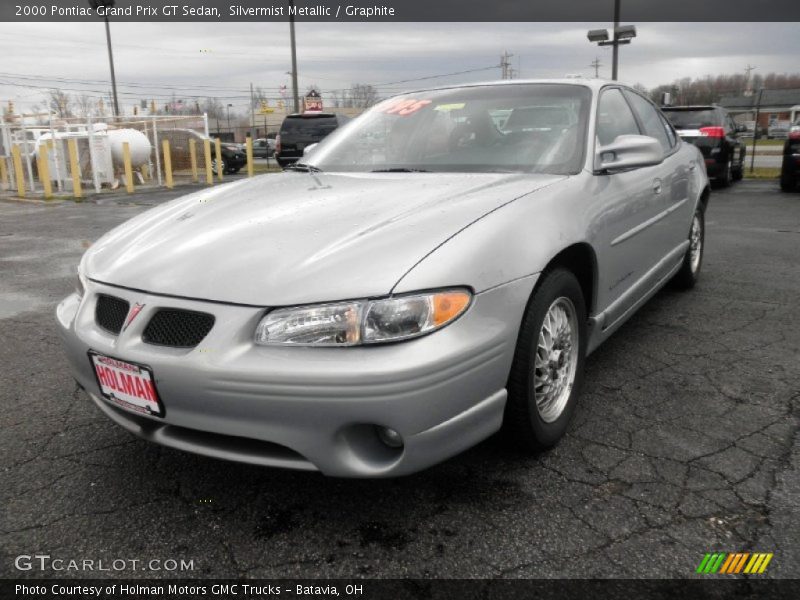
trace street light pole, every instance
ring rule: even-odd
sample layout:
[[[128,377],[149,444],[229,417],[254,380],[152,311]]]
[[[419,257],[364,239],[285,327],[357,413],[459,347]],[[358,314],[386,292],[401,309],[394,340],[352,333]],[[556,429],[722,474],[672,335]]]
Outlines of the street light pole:
[[[619,52],[619,46],[629,44],[637,36],[636,27],[632,25],[620,26],[620,10],[621,0],[614,0],[614,25],[610,39],[607,29],[590,30],[588,33],[588,38],[590,42],[596,43],[600,46],[612,46],[612,80],[618,80]]]
[[[615,0],[614,11],[614,27],[612,53],[612,80],[617,81],[618,79],[619,40],[618,35],[618,30],[620,22],[620,8],[621,0]]]
[[[294,0],[290,0],[290,13],[289,17],[290,21],[290,37],[291,49],[292,71],[293,98],[294,104],[294,113],[300,113],[300,106],[298,88],[297,62],[296,51],[294,8]]]

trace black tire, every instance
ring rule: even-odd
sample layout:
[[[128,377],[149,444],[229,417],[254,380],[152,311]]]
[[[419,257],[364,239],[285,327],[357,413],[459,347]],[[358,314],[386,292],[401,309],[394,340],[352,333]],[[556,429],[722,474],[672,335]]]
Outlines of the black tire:
[[[218,172],[217,167],[217,159],[213,158],[211,162],[212,170],[214,176],[216,176]],[[222,172],[224,175],[227,171],[227,167],[225,162],[223,158],[222,163]]]
[[[742,160],[738,166],[733,168],[731,173],[732,177],[732,181],[737,182],[743,180],[744,170],[744,164]]]
[[[582,385],[587,342],[587,322],[585,302],[580,284],[571,272],[561,267],[543,274],[528,304],[521,326],[508,383],[508,397],[504,418],[504,429],[507,437],[525,450],[537,451],[554,446],[563,436],[575,410]],[[544,320],[551,306],[566,299],[573,306],[577,333],[577,354],[571,389],[566,402],[557,417],[549,422],[543,419],[537,406],[534,380],[536,371],[535,364],[538,343]]]
[[[730,186],[732,181],[732,174],[733,168],[732,164],[732,159],[728,158],[726,163],[722,171],[715,181],[717,187],[721,188],[725,188]]]
[[[701,203],[697,208],[690,227],[689,238],[690,242],[690,246],[687,250],[680,269],[674,277],[672,282],[677,288],[687,290],[693,288],[699,279],[705,247],[705,232],[704,209]],[[696,218],[699,222],[700,228],[700,239],[699,258],[696,267],[693,265],[692,256],[692,240]]]
[[[797,187],[797,182],[796,177],[790,174],[785,170],[781,173],[780,182],[780,187],[783,192],[794,192]]]

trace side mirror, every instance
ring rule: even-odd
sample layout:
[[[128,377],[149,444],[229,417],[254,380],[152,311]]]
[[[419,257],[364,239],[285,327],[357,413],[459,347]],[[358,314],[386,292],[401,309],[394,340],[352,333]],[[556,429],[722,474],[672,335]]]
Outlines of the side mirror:
[[[740,133],[743,133],[748,131],[747,125],[741,124],[737,126],[736,131]]]
[[[654,137],[639,135],[623,135],[618,137],[610,144],[599,148],[595,157],[596,172],[605,172],[637,168],[659,164],[663,161],[664,153],[661,144]]]
[[[303,151],[303,157],[305,157],[311,154],[318,145],[318,143],[314,143],[305,147]]]

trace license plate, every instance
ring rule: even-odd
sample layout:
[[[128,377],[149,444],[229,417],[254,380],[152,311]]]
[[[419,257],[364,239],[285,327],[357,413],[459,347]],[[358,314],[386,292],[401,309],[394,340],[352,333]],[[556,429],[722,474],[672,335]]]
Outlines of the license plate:
[[[103,397],[112,403],[126,410],[153,416],[163,417],[165,411],[158,395],[152,370],[145,366],[120,360],[90,351],[89,354],[99,387]]]

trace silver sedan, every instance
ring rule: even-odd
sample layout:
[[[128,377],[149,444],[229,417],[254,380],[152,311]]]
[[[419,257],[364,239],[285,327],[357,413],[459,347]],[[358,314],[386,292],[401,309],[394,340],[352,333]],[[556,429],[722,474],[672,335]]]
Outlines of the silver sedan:
[[[379,477],[409,474],[451,457],[498,431],[532,451],[554,445],[564,435],[579,400],[585,358],[668,281],[688,289],[697,281],[703,256],[704,214],[710,191],[702,157],[694,146],[682,143],[656,106],[638,92],[612,82],[574,79],[490,83],[413,92],[382,102],[311,150],[291,171],[244,180],[185,196],[141,215],[110,232],[89,249],[79,265],[76,291],[58,305],[57,319],[73,375],[95,405],[114,422],[149,441],[208,456],[262,465],[314,470],[333,476]]]

